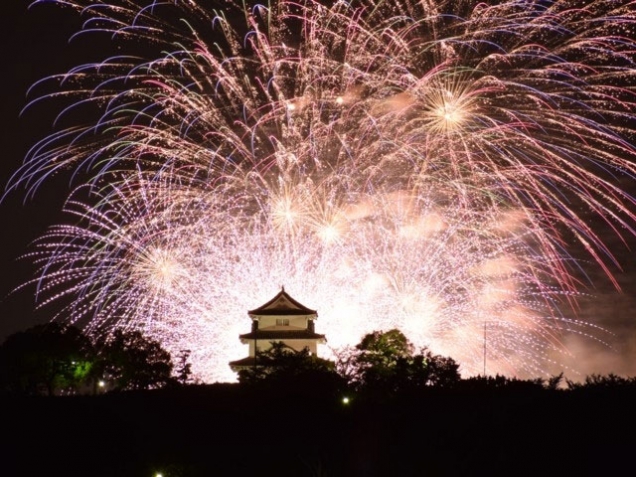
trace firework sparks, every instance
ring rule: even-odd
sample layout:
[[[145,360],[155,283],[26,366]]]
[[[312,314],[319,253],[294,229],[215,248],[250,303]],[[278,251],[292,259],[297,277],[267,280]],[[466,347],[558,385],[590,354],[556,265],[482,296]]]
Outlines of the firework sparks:
[[[191,349],[194,369],[205,380],[234,379],[227,362],[243,354],[237,336],[246,326],[244,312],[267,300],[281,283],[304,303],[320,310],[320,329],[334,349],[356,343],[365,332],[399,327],[417,344],[458,359],[466,375],[481,371],[484,322],[488,328],[492,371],[540,373],[564,330],[587,333],[588,325],[561,317],[560,308],[577,292],[576,263],[568,254],[567,242],[576,240],[609,275],[616,261],[591,223],[599,217],[618,232],[634,233],[634,199],[620,188],[615,176],[635,174],[632,126],[636,8],[631,2],[511,1],[491,5],[481,2],[410,1],[333,3],[283,1],[246,9],[233,5],[210,12],[194,0],[143,4],[134,0],[88,2],[51,0],[83,11],[85,32],[108,32],[120,47],[143,52],[142,56],[117,56],[49,79],[69,86],[50,96],[69,98],[70,110],[90,103],[100,112],[96,122],[61,130],[37,144],[9,186],[34,190],[48,175],[71,168],[81,183],[66,205],[77,224],[56,226],[40,239],[32,256],[41,267],[37,281],[44,304],[62,297],[69,301],[61,315],[77,321],[89,318],[88,328],[95,333],[134,326],[162,341],[169,350]]]

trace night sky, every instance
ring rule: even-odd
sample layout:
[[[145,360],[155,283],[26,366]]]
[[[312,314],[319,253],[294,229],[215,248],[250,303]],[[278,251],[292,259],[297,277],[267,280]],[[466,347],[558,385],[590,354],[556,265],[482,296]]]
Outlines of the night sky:
[[[42,108],[37,111],[20,114],[27,102],[27,88],[41,77],[68,68],[73,62],[69,54],[68,39],[76,24],[70,15],[51,15],[57,10],[49,6],[27,11],[28,0],[15,0],[3,6],[0,34],[2,38],[4,65],[2,73],[2,159],[0,163],[0,182],[4,185],[21,162],[29,147],[50,130],[51,117],[46,118]],[[26,199],[23,191],[9,194],[0,205],[1,231],[0,265],[2,272],[0,280],[0,336],[26,328],[39,321],[47,321],[46,313],[39,315],[33,312],[33,292],[11,294],[12,290],[27,280],[31,275],[29,261],[18,261],[18,257],[26,252],[28,244],[54,222],[64,199],[64,192],[58,193],[67,185],[53,182],[42,188],[41,193],[32,199]]]
[[[41,106],[19,114],[27,103],[27,88],[36,81],[50,74],[61,73],[78,64],[91,59],[91,51],[80,50],[79,42],[68,42],[69,37],[80,27],[79,19],[69,11],[63,11],[51,5],[42,5],[27,11],[29,0],[10,0],[3,6],[1,35],[3,48],[2,89],[2,158],[0,162],[0,182],[4,185],[21,162],[27,150],[39,139],[50,133],[53,115]],[[586,267],[590,283],[583,292],[590,295],[579,300],[578,319],[601,327],[608,331],[589,329],[592,338],[574,335],[564,335],[561,339],[565,348],[572,351],[573,357],[555,356],[554,373],[565,370],[567,376],[575,379],[590,373],[636,375],[636,258],[634,254],[636,242],[633,238],[625,245],[609,231],[603,237],[620,260],[623,271],[614,268],[613,272],[622,289],[621,293],[614,290],[613,286],[598,267]],[[24,189],[8,194],[0,205],[0,271],[0,340],[12,333],[48,319],[52,310],[33,311],[33,288],[12,294],[11,290],[28,280],[31,275],[28,260],[18,262],[17,258],[28,250],[28,243],[59,219],[59,211],[69,190],[68,177],[60,177],[45,183],[34,197],[26,199]],[[636,186],[625,179],[626,189],[636,191]],[[579,370],[578,375],[567,368]],[[85,49],[87,42],[81,42]]]

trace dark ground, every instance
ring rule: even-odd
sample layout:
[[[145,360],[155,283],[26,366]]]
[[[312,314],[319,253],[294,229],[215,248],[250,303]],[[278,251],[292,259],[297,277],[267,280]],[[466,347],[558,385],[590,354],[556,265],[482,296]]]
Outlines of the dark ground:
[[[518,475],[630,475],[633,471],[634,432],[636,428],[635,389],[576,391],[533,391],[489,390],[481,392],[432,390],[416,396],[373,402],[355,398],[345,407],[337,396],[309,397],[307,390],[278,392],[227,384],[87,397],[4,398],[3,465],[0,475],[8,477],[61,476],[101,477],[154,476],[160,471],[164,477],[217,476],[335,476],[370,477]]]

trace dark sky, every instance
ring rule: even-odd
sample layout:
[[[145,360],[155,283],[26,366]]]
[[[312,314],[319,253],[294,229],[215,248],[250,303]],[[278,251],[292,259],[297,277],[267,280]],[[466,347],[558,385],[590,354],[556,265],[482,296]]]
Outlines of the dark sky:
[[[3,47],[2,90],[2,159],[0,163],[0,182],[4,185],[21,162],[28,148],[51,131],[52,116],[43,108],[35,108],[19,115],[27,102],[27,88],[36,81],[51,74],[64,72],[81,62],[90,60],[91,51],[86,51],[86,42],[82,42],[83,50],[74,42],[69,43],[69,38],[80,26],[79,19],[69,11],[62,12],[52,5],[43,5],[26,10],[30,0],[11,0],[3,4],[0,33]],[[605,236],[611,248],[621,260],[625,272],[614,270],[623,292],[617,293],[603,274],[594,267],[590,267],[590,278],[594,286],[584,291],[590,295],[580,301],[579,319],[604,328],[607,332],[588,328],[590,336],[572,334],[563,336],[564,349],[571,350],[572,356],[555,354],[555,372],[568,367],[579,370],[584,374],[613,372],[626,375],[636,375],[636,259],[633,252],[636,240],[631,240],[631,250],[608,232]],[[33,292],[10,294],[11,290],[27,280],[31,276],[29,261],[18,261],[17,257],[26,252],[28,243],[57,221],[60,209],[69,189],[65,178],[46,183],[33,198],[25,199],[24,190],[9,194],[0,205],[0,336],[0,340],[10,333],[27,328],[37,322],[46,320],[50,315],[47,311],[33,312]]]
[[[27,10],[30,0],[13,0],[3,5],[3,12],[0,18],[0,34],[3,47],[1,131],[2,157],[0,164],[0,183],[4,186],[11,175],[19,165],[28,150],[37,140],[50,132],[52,117],[48,117],[42,108],[19,114],[27,103],[27,89],[36,81],[49,74],[64,71],[76,63],[76,56],[68,45],[69,36],[79,26],[78,19],[67,13],[60,14],[59,9],[49,5]],[[59,193],[60,188],[66,189],[67,184],[57,182],[46,184],[33,199],[25,199],[24,190],[8,195],[0,205],[0,271],[0,339],[10,333],[47,319],[46,314],[38,315],[33,312],[33,293],[10,294],[12,290],[30,277],[30,266],[27,261],[18,261],[18,257],[26,252],[28,243],[44,231],[47,225],[54,223],[65,197],[65,192]]]

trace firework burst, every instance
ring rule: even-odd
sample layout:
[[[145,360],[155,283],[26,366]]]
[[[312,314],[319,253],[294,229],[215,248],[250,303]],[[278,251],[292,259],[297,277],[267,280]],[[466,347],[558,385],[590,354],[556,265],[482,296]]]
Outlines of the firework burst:
[[[76,224],[55,226],[39,240],[31,256],[41,267],[37,281],[44,304],[65,296],[67,307],[60,313],[98,333],[133,326],[161,340],[170,350],[191,349],[196,372],[206,380],[234,379],[226,363],[243,354],[237,336],[246,327],[245,311],[267,300],[282,283],[297,298],[320,311],[319,327],[334,349],[356,342],[364,332],[399,327],[417,344],[458,359],[465,374],[481,371],[484,325],[489,329],[491,372],[542,372],[546,360],[567,330],[587,334],[590,325],[563,318],[559,309],[579,291],[575,261],[568,253],[568,243],[581,244],[611,280],[616,260],[592,224],[600,218],[618,233],[634,234],[634,199],[621,188],[617,177],[634,175],[633,119],[636,4],[626,1],[509,1],[501,3],[432,1],[272,2],[269,6],[220,4],[215,11],[194,0],[172,2],[49,0],[79,10],[85,19],[82,35],[110,34],[113,45],[130,51],[43,81],[63,84],[55,93],[41,95],[35,102],[59,96],[69,100],[61,118],[87,106],[99,113],[96,121],[64,127],[35,146],[9,186],[33,191],[48,175],[71,169],[80,183],[65,207]]]

